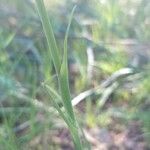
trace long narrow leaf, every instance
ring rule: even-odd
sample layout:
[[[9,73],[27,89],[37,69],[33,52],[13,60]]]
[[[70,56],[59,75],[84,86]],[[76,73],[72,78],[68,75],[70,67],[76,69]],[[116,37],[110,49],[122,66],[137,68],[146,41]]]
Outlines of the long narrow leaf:
[[[53,89],[48,86],[44,84],[45,85],[43,85],[47,93],[48,93],[52,100],[54,106],[57,110],[59,114],[64,120],[68,125],[68,120],[66,119],[66,115],[65,114],[61,109],[57,103],[56,100],[57,98],[61,98],[59,97],[58,96],[53,90],[51,90]]]
[[[74,12],[76,7],[74,7],[71,13],[70,20],[69,18],[69,23],[67,29],[64,42],[64,50],[62,66],[61,66],[59,82],[60,86],[61,94],[65,109],[67,111],[69,118],[71,117],[70,123],[71,122],[72,122],[69,127],[70,129],[71,135],[72,135],[75,147],[75,149],[80,150],[84,149],[82,147],[82,146],[79,135],[78,126],[77,122],[74,115],[73,108],[71,101],[70,88],[69,88],[68,71],[68,65],[67,52],[68,54],[67,49],[67,42],[69,31],[73,16]]]
[[[50,23],[48,15],[46,11],[46,8],[45,8],[43,0],[36,0],[37,7],[39,15],[41,19],[43,27],[46,37],[48,44],[50,54],[52,57],[53,62],[55,67],[56,72],[59,73],[61,64],[59,56],[59,52],[58,49],[54,35],[51,23]]]
[[[60,72],[60,88],[62,97],[64,104],[64,106],[69,115],[71,116],[73,120],[75,119],[73,111],[73,108],[71,103],[71,99],[69,86],[68,73],[67,52],[67,43],[68,35],[69,31],[73,16],[74,12],[76,7],[74,7],[71,13],[70,20],[69,18],[69,23],[67,29],[64,42],[64,49],[63,60]]]

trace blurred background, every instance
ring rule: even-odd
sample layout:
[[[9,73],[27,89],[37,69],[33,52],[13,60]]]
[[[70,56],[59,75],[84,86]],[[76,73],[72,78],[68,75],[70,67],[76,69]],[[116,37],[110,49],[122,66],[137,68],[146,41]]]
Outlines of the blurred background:
[[[124,1],[120,0],[44,0],[51,21],[58,46],[60,50],[60,56],[62,56],[63,50],[63,43],[65,34],[72,8],[76,5],[77,7],[75,11],[68,39],[68,60],[70,91],[73,98],[79,95],[80,102],[76,102],[75,111],[79,122],[82,126],[86,137],[92,146],[92,150],[149,150],[150,132],[150,55],[150,0],[128,0]],[[53,64],[49,54],[47,45],[41,22],[37,12],[34,0],[0,0],[0,150],[42,150],[54,149],[73,150],[73,145],[69,133],[64,123],[54,110],[48,96],[42,88],[41,83],[45,82],[53,88],[57,90],[58,88]],[[80,99],[81,93],[85,93],[85,97]],[[86,96],[85,91],[88,93]]]

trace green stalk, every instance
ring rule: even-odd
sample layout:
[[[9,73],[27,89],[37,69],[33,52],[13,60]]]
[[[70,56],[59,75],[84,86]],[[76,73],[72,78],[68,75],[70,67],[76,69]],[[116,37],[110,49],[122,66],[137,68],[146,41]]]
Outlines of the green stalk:
[[[69,30],[73,16],[73,15],[75,8],[76,7],[73,8],[69,22],[66,33],[64,43],[64,52],[63,56],[62,65],[61,64],[61,60],[59,56],[59,52],[57,46],[55,38],[51,24],[49,20],[49,18],[45,8],[43,0],[36,0],[37,7],[42,23],[45,35],[48,43],[49,51],[53,61],[57,76],[58,76],[58,81],[61,94],[61,100],[62,100],[65,112],[62,111],[57,104],[58,103],[54,100],[59,97],[52,89],[47,86],[45,86],[46,89],[52,100],[55,107],[68,126],[69,129],[73,140],[74,144],[76,150],[83,150],[79,134],[78,128],[78,124],[76,120],[71,102],[71,98],[69,84],[68,77],[67,50],[67,41]]]
[[[72,103],[71,102],[71,98],[69,85],[68,72],[68,63],[67,59],[68,61],[67,56],[68,58],[67,53],[67,41],[70,27],[74,12],[76,7],[74,7],[71,13],[70,19],[69,22],[66,33],[64,41],[64,49],[63,60],[60,72],[60,76],[59,80],[60,84],[60,87],[62,98],[64,101],[64,106],[66,110],[67,110],[70,117],[75,121],[75,117],[73,111]]]
[[[56,72],[58,73],[56,74],[59,74],[60,66],[61,68],[61,63],[59,55],[59,53],[55,38],[52,27],[51,23],[50,23],[48,15],[45,8],[43,0],[36,0],[37,8],[38,8],[38,12],[42,22],[42,24],[47,41],[49,50],[49,52],[50,54],[54,64]]]

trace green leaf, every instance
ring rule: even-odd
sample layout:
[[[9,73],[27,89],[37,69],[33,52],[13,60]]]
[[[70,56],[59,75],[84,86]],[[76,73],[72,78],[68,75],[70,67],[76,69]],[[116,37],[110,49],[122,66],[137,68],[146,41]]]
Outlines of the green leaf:
[[[64,105],[65,108],[69,115],[70,116],[71,116],[74,121],[75,119],[73,111],[73,108],[71,102],[71,98],[69,85],[68,74],[68,68],[67,53],[67,42],[69,31],[73,16],[76,6],[75,6],[72,11],[71,14],[69,21],[69,22],[66,33],[64,43],[64,49],[63,60],[60,72],[60,79],[59,77],[60,87],[61,93]]]
[[[55,38],[53,31],[52,26],[49,20],[48,13],[46,12],[46,8],[45,8],[43,0],[36,0],[37,7],[39,15],[41,19],[45,35],[46,35],[47,43],[48,41],[49,52],[52,58],[55,68],[55,69],[58,75],[60,69],[61,63],[59,55],[59,53]]]

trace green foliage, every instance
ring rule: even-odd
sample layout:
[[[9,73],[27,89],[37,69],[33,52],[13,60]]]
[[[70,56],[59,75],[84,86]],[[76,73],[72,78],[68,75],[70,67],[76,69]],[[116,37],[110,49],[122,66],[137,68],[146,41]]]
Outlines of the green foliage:
[[[53,131],[56,123],[60,116],[66,123],[70,131],[76,149],[80,149],[88,147],[86,142],[85,146],[80,145],[83,144],[80,128],[77,121],[78,115],[81,116],[79,120],[85,126],[93,128],[99,126],[105,128],[112,125],[112,118],[118,118],[123,125],[127,127],[126,123],[135,119],[140,120],[144,136],[149,142],[150,136],[149,116],[150,114],[149,108],[150,104],[149,99],[150,84],[149,71],[149,43],[150,36],[149,23],[150,5],[149,0],[137,0],[139,1],[129,0],[125,1],[119,0],[104,0],[96,1],[80,0],[72,1],[68,0],[62,1],[50,1],[36,0],[38,12],[34,8],[35,3],[31,0],[0,0],[0,96],[0,145],[4,150],[15,149],[30,149],[30,143],[35,137],[44,133],[43,129]],[[107,98],[107,92],[111,87],[111,85],[97,92],[90,97],[84,99],[87,103],[83,101],[76,110],[80,113],[75,116],[71,101],[72,97],[89,88],[95,88],[118,70],[126,67],[130,67],[135,69],[136,74],[114,82],[120,84]],[[88,84],[87,69],[88,65],[87,50],[88,46],[92,48],[94,53],[93,78],[90,85]],[[24,122],[29,124],[28,131],[18,136],[14,129]],[[37,123],[36,120],[40,114],[45,119]],[[72,62],[72,68],[77,67],[73,73],[68,68],[70,69],[70,58]],[[141,60],[146,62],[143,67],[140,67]],[[40,144],[36,148],[42,149],[44,145]],[[44,35],[40,30],[43,25]],[[42,102],[46,108],[41,107],[41,103],[37,102]],[[76,4],[77,6],[76,10],[72,7]],[[56,146],[50,145],[51,150]],[[45,11],[44,2],[47,5]],[[40,82],[44,82],[42,88]],[[52,105],[57,109],[53,110]],[[40,101],[35,101],[36,97]],[[137,62],[136,66],[132,65]],[[44,112],[48,109],[48,113]],[[81,118],[85,117],[85,121]]]
[[[55,39],[51,25],[48,18],[48,14],[46,12],[46,8],[45,10],[44,4],[42,0],[37,0],[37,6],[43,25],[43,26],[49,47],[50,52],[55,68],[58,79],[58,81],[61,93],[61,96],[65,110],[67,116],[63,115],[63,113],[56,102],[55,101],[55,97],[51,96],[51,97],[53,101],[55,104],[55,106],[59,113],[67,124],[69,128],[74,142],[75,148],[79,150],[82,149],[82,146],[78,131],[78,126],[74,115],[73,108],[71,103],[71,99],[69,87],[68,76],[67,54],[67,42],[68,34],[71,22],[71,21],[75,7],[72,12],[71,17],[67,30],[64,42],[64,54],[62,61],[62,66],[60,63],[61,61],[59,57],[59,54]],[[46,87],[50,92],[50,88],[47,88],[47,85]],[[50,94],[50,95],[53,93],[51,92]]]

